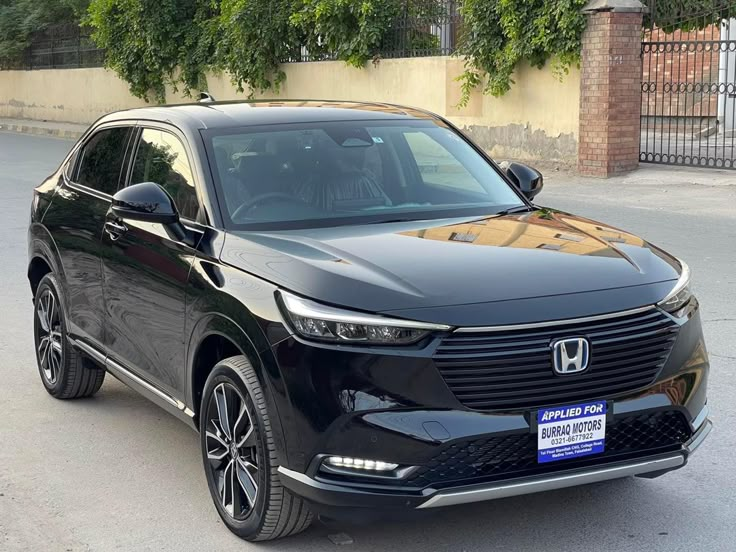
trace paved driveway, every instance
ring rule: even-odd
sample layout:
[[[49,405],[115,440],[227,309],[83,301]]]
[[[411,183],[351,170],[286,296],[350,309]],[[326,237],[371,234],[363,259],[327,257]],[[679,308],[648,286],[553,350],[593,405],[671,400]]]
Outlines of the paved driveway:
[[[200,465],[197,434],[109,376],[96,398],[73,402],[55,401],[44,392],[36,371],[32,342],[30,294],[25,277],[26,259],[25,235],[32,187],[54,169],[72,142],[0,132],[0,252],[0,499],[0,550],[263,550],[308,552],[336,547],[326,536],[339,530],[317,525],[301,536],[259,547],[238,540],[224,528],[212,507]],[[696,291],[701,299],[712,366],[710,401],[716,430],[686,468],[654,481],[630,479],[449,509],[411,522],[342,528],[355,542],[339,548],[357,551],[590,551],[736,551],[736,466],[733,459],[736,442],[736,189],[736,174],[646,169],[624,179],[587,183],[550,169],[540,203],[569,210],[637,232],[689,261],[694,270]]]

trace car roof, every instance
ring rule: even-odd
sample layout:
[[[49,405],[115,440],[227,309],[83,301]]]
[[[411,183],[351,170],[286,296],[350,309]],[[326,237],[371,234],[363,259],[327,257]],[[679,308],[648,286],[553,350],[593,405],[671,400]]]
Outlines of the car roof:
[[[99,122],[134,119],[169,122],[177,126],[203,129],[224,128],[285,123],[301,123],[331,121],[388,120],[426,119],[438,122],[442,120],[436,115],[420,109],[389,104],[381,103],[328,100],[254,100],[243,101],[205,102],[137,108],[114,112],[101,118]]]

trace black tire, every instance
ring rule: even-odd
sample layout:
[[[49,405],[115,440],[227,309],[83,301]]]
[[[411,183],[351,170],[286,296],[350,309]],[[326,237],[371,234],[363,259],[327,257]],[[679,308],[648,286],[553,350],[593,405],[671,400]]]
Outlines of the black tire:
[[[214,503],[224,523],[234,534],[249,541],[263,541],[277,539],[298,533],[308,528],[312,520],[312,514],[304,500],[292,494],[282,486],[277,471],[279,466],[264,392],[251,364],[245,356],[235,356],[219,362],[210,374],[205,384],[200,411],[200,437],[203,460],[208,486]],[[228,478],[228,466],[237,466],[230,468],[231,491],[227,491],[224,486]],[[226,396],[224,411],[228,413],[223,417],[218,400]],[[232,426],[229,433],[219,427]],[[253,482],[258,483],[253,497]],[[243,419],[246,412],[249,420]],[[219,422],[224,417],[226,424]],[[237,447],[242,442],[242,448]]]
[[[60,288],[53,274],[49,273],[43,277],[37,288],[34,300],[34,340],[39,373],[45,388],[49,394],[58,399],[73,399],[92,396],[100,389],[105,377],[105,371],[86,358],[72,346],[68,339],[67,327],[61,300]]]

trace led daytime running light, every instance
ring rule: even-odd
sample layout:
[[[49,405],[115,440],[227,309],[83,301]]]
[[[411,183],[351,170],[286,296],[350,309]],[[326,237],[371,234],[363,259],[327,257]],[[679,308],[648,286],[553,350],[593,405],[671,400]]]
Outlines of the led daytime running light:
[[[444,325],[389,318],[377,315],[353,312],[324,305],[281,291],[280,294],[284,308],[292,327],[304,337],[336,342],[365,343],[389,345],[402,345],[415,343],[432,331],[448,331],[452,327]]]
[[[330,456],[323,461],[332,467],[351,469],[384,472],[388,472],[396,470],[399,467],[398,464],[374,460],[345,457]]]
[[[689,301],[692,296],[691,292],[689,288],[691,277],[691,272],[689,267],[683,260],[677,259],[681,266],[681,270],[680,275],[675,285],[668,295],[661,301],[657,305],[664,310],[668,312],[672,312],[676,311],[685,305]]]

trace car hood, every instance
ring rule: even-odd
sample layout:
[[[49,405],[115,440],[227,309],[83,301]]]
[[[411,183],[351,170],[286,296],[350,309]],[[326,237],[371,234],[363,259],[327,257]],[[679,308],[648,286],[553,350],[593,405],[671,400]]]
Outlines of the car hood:
[[[560,318],[594,312],[608,312],[650,304],[662,298],[678,277],[679,265],[674,258],[632,234],[591,220],[548,209],[540,209],[532,212],[483,218],[419,221],[270,232],[229,232],[221,254],[222,261],[302,295],[327,303],[373,312],[386,312],[422,320],[461,324],[491,324],[499,318],[483,305],[511,301],[530,314],[501,317],[506,322]],[[564,298],[574,294],[579,301]],[[469,318],[458,313],[476,313]],[[556,312],[538,312],[553,308]],[[580,304],[571,309],[570,302]]]

